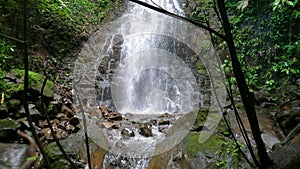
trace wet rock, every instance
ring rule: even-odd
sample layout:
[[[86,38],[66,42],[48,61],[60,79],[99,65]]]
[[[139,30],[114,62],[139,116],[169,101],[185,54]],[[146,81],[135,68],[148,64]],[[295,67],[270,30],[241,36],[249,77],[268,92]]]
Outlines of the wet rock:
[[[67,138],[69,135],[65,130],[58,128],[57,130],[56,128],[55,134],[58,140],[59,138],[59,140]]]
[[[264,102],[263,103],[262,102],[260,106],[264,108],[273,107],[275,107],[277,104],[276,103]]]
[[[27,145],[23,144],[8,144],[0,143],[0,168],[3,169],[19,169],[23,162],[26,160],[27,156]]]
[[[163,119],[159,119],[158,125],[170,125],[170,121],[168,120]]]
[[[4,119],[4,118],[8,117],[9,113],[8,114],[8,109],[5,103],[4,103],[0,105],[0,119]]]
[[[70,124],[74,126],[78,125],[80,122],[80,121],[78,117],[72,117],[70,120]]]
[[[58,113],[56,116],[57,119],[64,120],[69,119],[66,114],[62,113]]]
[[[62,113],[66,114],[69,118],[74,116],[75,114],[75,112],[74,112],[68,107],[66,105],[62,105],[61,110]]]
[[[56,161],[52,164],[53,168],[54,169],[72,169],[70,164],[67,160],[63,159],[60,159]]]
[[[107,129],[117,129],[118,127],[115,123],[111,122],[103,122],[102,121],[101,126]]]
[[[93,109],[92,111],[91,109],[90,115],[93,117],[100,117],[101,115],[101,110],[97,109]]]
[[[159,129],[159,132],[166,133],[169,128],[169,125],[160,125],[158,129]]]
[[[150,122],[151,124],[156,126],[157,124],[157,119],[151,119]]]
[[[118,141],[117,142],[115,145],[117,148],[121,148],[125,146],[125,144],[120,140]]]
[[[20,100],[16,99],[12,99],[10,100],[6,103],[8,111],[13,112],[14,112],[20,109]]]
[[[151,128],[151,125],[147,123],[143,124],[139,124],[139,131],[140,129],[139,134],[146,137],[152,137],[153,136]]]
[[[67,125],[66,128],[67,131],[74,131],[75,129],[76,128],[72,125]]]
[[[29,82],[28,86],[31,91],[35,91],[33,92],[31,92],[30,98],[33,99],[35,98],[36,100],[40,94],[41,89],[43,85],[43,82],[45,78],[45,76],[35,72],[29,71]],[[12,88],[14,89],[10,91],[12,92],[11,94],[24,91],[23,90],[23,87],[22,89],[24,83],[23,80],[24,74],[24,70],[17,69],[13,69],[9,72],[13,75],[12,76],[16,77],[16,80],[14,80],[18,83],[14,84],[18,87]],[[53,97],[53,91],[54,87],[53,82],[52,82],[48,80],[44,88],[43,94],[44,96],[49,98]]]
[[[159,118],[171,118],[172,116],[172,115],[168,113],[165,113],[161,115],[160,114]]]
[[[100,109],[103,116],[107,116],[109,113],[109,112],[106,106],[102,105],[101,107],[100,105]]]
[[[36,105],[32,104],[29,104],[28,106],[30,115],[33,121],[38,122],[42,117],[42,116],[38,110],[37,111]],[[13,114],[13,115],[15,118],[26,117],[26,114],[24,106],[21,106],[21,108],[18,112]]]
[[[13,140],[17,137],[17,132],[16,132],[18,128],[22,127],[21,126],[20,124],[12,120],[7,119],[3,119],[1,120],[0,121],[0,140],[4,142],[12,141]]]
[[[135,135],[133,130],[129,128],[124,128],[121,132],[122,137],[126,139],[129,139],[130,137],[134,137]]]
[[[270,158],[274,161],[275,165],[274,168],[279,169],[295,169],[299,168],[300,164],[300,160],[299,162],[300,156],[300,139],[299,134],[297,138],[297,136],[287,144],[279,148],[272,152]]]
[[[108,119],[115,121],[119,121],[123,120],[122,115],[119,113],[113,113],[115,114],[110,114],[108,117]]]
[[[45,137],[47,140],[52,140],[53,139],[52,134],[50,128],[43,128],[41,131],[41,132]]]
[[[79,159],[83,159],[87,164],[87,156],[85,146],[84,132],[82,131],[78,133],[73,135],[72,135],[66,139],[60,141],[64,149],[71,159],[75,164],[78,168],[83,168],[83,162]],[[94,139],[89,139],[90,150],[91,154],[91,160],[93,168],[101,168],[106,150],[104,149],[94,142]],[[64,157],[55,142],[51,142],[53,143],[48,144],[45,149],[47,155],[50,159],[52,161],[59,161],[60,159],[64,159]],[[41,166],[42,169],[45,165],[45,163],[43,160]],[[64,166],[58,165],[62,168]],[[100,139],[101,140],[103,138],[98,138],[98,140]],[[60,168],[54,168],[57,169],[62,169]],[[63,164],[65,164],[64,161]]]

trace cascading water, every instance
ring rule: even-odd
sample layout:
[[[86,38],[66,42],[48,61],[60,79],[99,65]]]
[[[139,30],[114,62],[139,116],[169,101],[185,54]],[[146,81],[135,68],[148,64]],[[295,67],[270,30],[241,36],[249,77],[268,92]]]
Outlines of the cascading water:
[[[191,129],[196,118],[198,107],[210,107],[212,112],[222,112],[216,108],[218,103],[222,103],[224,96],[215,94],[224,92],[224,87],[219,86],[222,74],[218,69],[218,60],[209,41],[200,29],[183,21],[167,16],[133,3],[129,3],[128,10],[118,19],[108,24],[92,36],[82,50],[74,70],[74,82],[87,103],[85,107],[87,112],[96,107],[104,105],[114,112],[102,112],[102,117],[94,119],[89,119],[89,135],[103,148],[108,151],[105,156],[103,163],[103,168],[127,168],[142,169],[147,168],[149,162],[153,156],[161,154],[170,150],[181,142]],[[183,16],[185,15],[177,0],[142,0],[145,2],[165,9],[173,13]],[[214,114],[212,118],[208,118],[207,127],[212,133],[221,116]],[[215,90],[211,90],[211,83],[209,79],[213,77]],[[198,140],[205,141],[209,135],[206,135]],[[94,128],[99,128],[100,123],[100,130]]]
[[[124,114],[129,113],[134,114],[134,119],[140,123],[149,123],[151,119],[155,119],[159,115],[167,112],[172,114],[176,113],[181,114],[189,112],[196,109],[199,105],[198,86],[195,78],[189,67],[177,55],[177,51],[178,43],[174,37],[167,36],[164,32],[167,31],[183,35],[186,33],[185,27],[181,28],[177,21],[173,18],[167,17],[138,5],[130,4],[129,10],[123,16],[123,22],[119,30],[123,36],[129,33],[131,34],[124,38],[121,48],[118,68],[115,70],[111,85],[111,91],[114,105],[118,111]],[[109,140],[115,144],[106,156],[104,160],[103,168],[107,168],[113,165],[116,168],[146,168],[149,161],[155,150],[155,145],[166,137],[160,132],[158,126],[154,125],[151,128],[153,136],[146,138],[139,133],[135,128],[131,126],[136,134],[134,138],[127,140],[122,139],[120,133],[112,133],[107,131],[116,138]],[[176,0],[171,1],[155,0],[156,1],[145,0],[144,2],[159,6],[169,11],[182,16],[185,14]],[[121,142],[126,145],[121,148],[115,146]],[[148,120],[145,120],[145,115],[147,115]],[[106,100],[101,100],[104,104]],[[179,114],[175,119],[180,117]]]

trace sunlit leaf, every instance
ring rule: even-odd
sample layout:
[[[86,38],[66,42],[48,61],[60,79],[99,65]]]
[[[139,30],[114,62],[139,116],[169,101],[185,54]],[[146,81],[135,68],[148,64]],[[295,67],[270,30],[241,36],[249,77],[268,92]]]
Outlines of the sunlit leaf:
[[[242,11],[248,6],[249,2],[249,0],[242,0],[238,2],[237,10],[238,9]]]

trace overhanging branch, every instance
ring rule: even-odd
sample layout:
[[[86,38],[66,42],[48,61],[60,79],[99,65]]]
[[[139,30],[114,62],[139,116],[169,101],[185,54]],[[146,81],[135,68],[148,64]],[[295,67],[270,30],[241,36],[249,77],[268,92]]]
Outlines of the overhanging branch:
[[[176,14],[170,12],[164,9],[157,7],[154,6],[144,2],[142,2],[138,0],[128,0],[130,1],[138,4],[148,8],[156,11],[169,16],[185,21],[186,21],[192,24],[202,28],[214,34],[223,40],[227,42],[228,42],[228,40],[225,36],[213,29],[212,29],[209,27],[198,22],[192,20],[185,17],[180,16]]]

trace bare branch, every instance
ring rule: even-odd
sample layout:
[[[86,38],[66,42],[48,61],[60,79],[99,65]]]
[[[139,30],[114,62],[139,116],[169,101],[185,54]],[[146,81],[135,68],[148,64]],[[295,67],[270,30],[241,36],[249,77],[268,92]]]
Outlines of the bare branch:
[[[220,38],[227,42],[229,40],[226,37],[217,31],[209,27],[198,22],[196,22],[185,17],[180,16],[176,14],[170,12],[164,9],[157,7],[154,6],[144,2],[142,2],[138,0],[128,0],[130,1],[138,4],[148,8],[164,14],[181,20],[186,21],[192,24],[200,27],[214,34]]]

